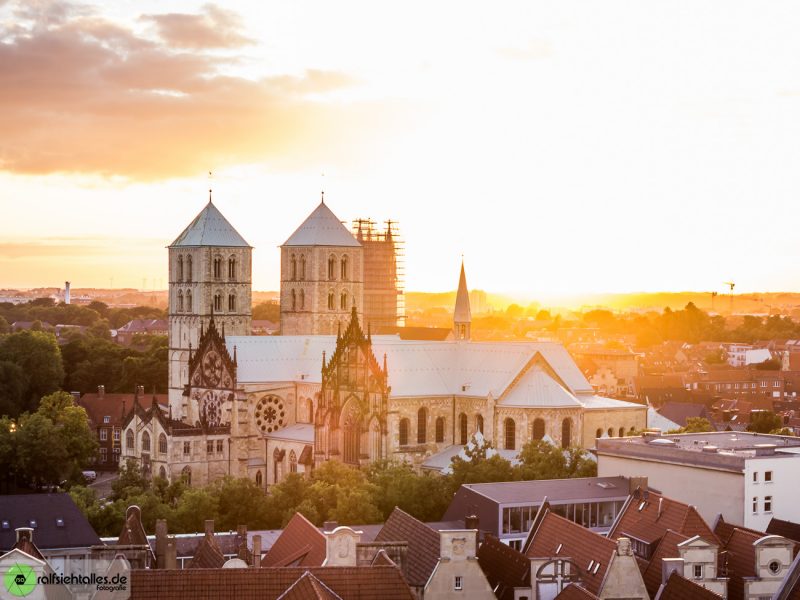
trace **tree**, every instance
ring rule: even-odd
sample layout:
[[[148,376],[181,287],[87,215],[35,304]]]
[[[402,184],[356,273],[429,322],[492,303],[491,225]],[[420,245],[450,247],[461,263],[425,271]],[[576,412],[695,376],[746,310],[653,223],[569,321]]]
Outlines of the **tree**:
[[[11,329],[9,324],[7,320],[2,316],[0,316],[0,334],[4,334],[9,333]]]
[[[38,489],[43,485],[57,485],[60,481],[62,458],[55,426],[51,420],[39,413],[29,414],[25,413],[20,419],[17,431],[17,452],[16,463],[18,475]]]
[[[252,319],[257,320],[268,320],[274,322],[279,322],[280,318],[280,306],[278,302],[272,301],[266,301],[258,304],[252,308]]]
[[[148,481],[138,464],[134,459],[127,459],[124,465],[120,466],[118,478],[112,482],[112,488],[111,499],[116,500],[124,499],[134,495],[143,493],[149,486]]]
[[[446,478],[423,473],[418,475],[407,462],[389,461],[379,461],[369,465],[366,470],[368,480],[377,487],[376,505],[385,520],[396,506],[423,521],[435,521],[440,519],[450,502]]]
[[[704,358],[704,362],[709,365],[716,364],[724,364],[726,361],[726,354],[723,348],[719,348],[708,353]]]
[[[23,405],[30,410],[35,409],[39,399],[43,396],[59,389],[64,377],[64,370],[60,351],[53,333],[22,331],[7,336],[0,340],[0,361],[7,361],[12,362],[21,368],[25,375],[25,388],[23,392]]]
[[[519,455],[520,463],[518,467],[519,478],[524,480],[543,479],[554,479],[595,476],[597,471],[596,462],[592,460],[586,452],[579,448],[572,447],[565,450],[557,447],[543,440],[532,440],[524,445]]]
[[[688,417],[686,421],[686,426],[680,429],[680,433],[697,433],[712,432],[716,430],[708,419],[703,417]]]
[[[0,361],[0,415],[7,415],[13,417],[17,417],[23,409],[23,401],[26,385],[26,380],[25,375],[21,367],[14,363],[9,361]]]
[[[246,478],[238,478],[226,477],[215,483],[212,489],[217,499],[217,510],[219,517],[219,522],[218,526],[220,530],[235,530],[240,523],[246,525],[251,529],[264,529],[267,525],[267,502],[263,491],[253,480]]]
[[[489,441],[485,439],[481,433],[477,432],[473,435],[468,444],[464,447],[463,456],[458,455],[453,458],[450,466],[449,481],[451,493],[455,493],[462,484],[503,481],[511,481],[516,479],[514,469],[509,461],[502,457]]]
[[[759,433],[768,433],[772,431],[783,427],[783,419],[772,411],[764,410],[754,411],[751,414],[750,422],[747,427],[747,431]]]

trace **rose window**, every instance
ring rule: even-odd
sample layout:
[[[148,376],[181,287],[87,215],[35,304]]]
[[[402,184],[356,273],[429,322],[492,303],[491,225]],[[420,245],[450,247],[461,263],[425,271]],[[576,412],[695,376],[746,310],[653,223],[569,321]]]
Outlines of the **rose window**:
[[[268,396],[260,399],[257,404],[255,410],[255,417],[257,426],[265,433],[270,433],[284,426],[285,420],[285,413],[283,400],[276,396]]]

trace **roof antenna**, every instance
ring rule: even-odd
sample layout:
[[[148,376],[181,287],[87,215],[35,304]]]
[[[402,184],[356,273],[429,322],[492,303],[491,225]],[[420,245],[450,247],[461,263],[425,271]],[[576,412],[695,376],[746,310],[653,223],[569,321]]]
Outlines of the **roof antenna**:
[[[213,177],[212,172],[213,171],[209,171],[208,173],[209,187],[209,203],[213,202],[212,201],[212,194],[211,181]]]
[[[323,186],[322,184],[321,199],[321,203],[324,204],[324,172],[322,172],[321,175]]]

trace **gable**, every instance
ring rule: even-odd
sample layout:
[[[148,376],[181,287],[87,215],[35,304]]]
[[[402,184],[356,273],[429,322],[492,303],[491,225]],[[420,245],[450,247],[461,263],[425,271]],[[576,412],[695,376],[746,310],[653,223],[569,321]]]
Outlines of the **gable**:
[[[538,351],[520,373],[504,391],[498,400],[498,405],[503,406],[536,407],[580,407],[581,404],[568,388],[564,382]]]

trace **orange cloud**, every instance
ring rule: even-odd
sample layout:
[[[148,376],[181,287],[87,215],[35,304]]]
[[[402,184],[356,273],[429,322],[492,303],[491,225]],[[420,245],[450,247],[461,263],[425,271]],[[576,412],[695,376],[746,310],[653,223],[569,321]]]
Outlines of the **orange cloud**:
[[[253,43],[253,40],[241,34],[242,22],[237,14],[223,9],[212,4],[208,4],[204,7],[204,14],[173,13],[154,15],[142,15],[142,19],[154,23],[161,38],[173,47],[192,49],[219,48],[234,48]]]
[[[32,15],[18,7],[16,24],[0,31],[6,42],[0,45],[0,170],[24,174],[89,173],[145,180],[191,175],[227,165],[262,160],[299,164],[328,155],[344,154],[352,145],[352,127],[368,132],[376,119],[385,119],[384,106],[323,102],[318,96],[353,84],[346,74],[311,70],[300,76],[280,76],[255,79],[225,75],[224,70],[234,59],[206,53],[175,50],[163,40],[182,47],[242,43],[235,15],[208,5],[199,25],[187,15],[148,15],[158,26],[162,40],[153,40],[91,12],[54,1]],[[221,26],[220,39],[204,38],[203,28],[208,21]]]

